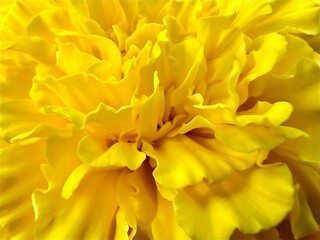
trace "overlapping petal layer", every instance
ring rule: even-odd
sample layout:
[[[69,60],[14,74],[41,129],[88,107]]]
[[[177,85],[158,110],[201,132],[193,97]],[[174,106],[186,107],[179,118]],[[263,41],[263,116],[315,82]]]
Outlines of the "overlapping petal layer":
[[[319,36],[319,3],[314,0],[282,0],[178,1],[172,0],[144,1],[101,0],[59,1],[16,0],[1,2],[1,106],[1,156],[0,175],[1,179],[0,218],[1,233],[11,239],[264,239],[298,239],[320,230],[319,210],[316,203],[320,200],[319,180],[319,119],[319,50],[315,41]]]

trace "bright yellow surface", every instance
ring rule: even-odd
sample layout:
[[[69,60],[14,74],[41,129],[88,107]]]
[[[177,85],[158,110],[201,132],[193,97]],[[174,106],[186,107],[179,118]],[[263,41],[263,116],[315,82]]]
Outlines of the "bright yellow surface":
[[[298,239],[319,231],[320,175],[320,106],[319,1],[314,0],[63,0],[6,0],[1,2],[0,132],[1,138],[0,177],[0,215],[1,239],[211,239],[215,240],[234,239]]]

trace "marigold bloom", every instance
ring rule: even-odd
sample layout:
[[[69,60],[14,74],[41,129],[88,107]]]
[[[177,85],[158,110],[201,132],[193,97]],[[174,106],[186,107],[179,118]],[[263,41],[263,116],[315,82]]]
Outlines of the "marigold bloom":
[[[1,178],[0,217],[1,237],[5,239],[245,239],[299,239],[319,231],[320,217],[319,204],[320,200],[319,147],[320,138],[319,77],[319,0],[195,0],[191,1],[173,0],[112,0],[49,0],[6,0],[1,2]]]

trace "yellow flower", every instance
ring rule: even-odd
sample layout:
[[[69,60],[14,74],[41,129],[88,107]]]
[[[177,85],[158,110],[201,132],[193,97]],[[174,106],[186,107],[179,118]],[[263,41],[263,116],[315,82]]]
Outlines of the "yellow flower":
[[[320,119],[319,96],[319,0],[195,0],[191,1],[173,0],[115,0],[111,1],[97,0],[42,0],[6,0],[1,2],[1,178],[0,218],[1,237],[7,239],[299,239],[319,231],[320,171],[319,165]]]

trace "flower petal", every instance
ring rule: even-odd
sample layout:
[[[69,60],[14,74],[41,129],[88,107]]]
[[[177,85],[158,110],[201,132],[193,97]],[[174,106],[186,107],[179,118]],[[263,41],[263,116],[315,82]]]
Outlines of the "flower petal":
[[[6,140],[11,140],[24,138],[29,136],[34,130],[47,131],[50,135],[55,132],[60,133],[59,129],[50,128],[45,124],[51,125],[54,127],[61,127],[64,125],[64,121],[55,121],[51,116],[47,116],[41,113],[38,109],[36,104],[28,100],[18,100],[14,101],[6,102],[1,103],[1,108],[0,106],[2,116],[1,119],[1,136]],[[21,116],[25,116],[22,120]]]
[[[109,91],[105,85],[100,81],[92,75],[85,74],[81,73],[82,74],[71,75],[65,76],[57,79],[53,77],[47,77],[44,79],[35,79],[30,94],[34,101],[41,104],[46,105],[56,105],[58,104],[72,108],[86,113],[95,109],[101,102],[106,103],[111,103],[113,95],[108,96]],[[48,99],[47,95],[47,94],[54,97]],[[73,91],[69,91],[69,89],[73,89]]]
[[[253,81],[258,81],[260,76],[261,77],[273,71],[284,55],[286,50],[287,44],[285,37],[280,34],[276,33],[270,33],[270,34],[257,37],[252,43],[251,47],[251,51],[248,55],[246,59],[246,64],[244,67],[242,75],[237,86],[237,90],[239,93],[240,100],[240,104],[244,103],[248,97],[248,85]]]
[[[246,126],[242,127],[225,125],[215,127],[215,136],[228,147],[236,151],[245,152],[251,152],[258,149],[269,150],[281,144],[285,139],[281,132],[279,130],[272,128],[253,126]]]
[[[45,151],[46,157],[48,164],[43,167],[44,174],[48,182],[48,189],[53,189],[62,188],[69,176],[72,171],[80,165],[83,164],[77,155],[77,149],[79,140],[84,136],[80,133],[74,133],[67,137],[56,136],[52,136],[47,139],[45,147]]]
[[[107,31],[114,25],[123,21],[123,13],[120,2],[119,0],[113,1],[106,1],[100,0],[92,1],[88,0],[90,1],[85,1],[86,7],[87,5],[87,10],[89,13],[92,19],[93,19],[98,23],[99,23],[104,30]]]
[[[103,140],[98,139],[94,139],[90,137],[86,136],[79,143],[78,153],[82,161],[88,164],[93,167],[106,168],[104,167],[111,168],[128,167],[129,169],[134,170],[138,168],[146,158],[146,155],[138,150],[137,149],[137,143],[118,142],[111,145],[110,147],[106,146]]]
[[[106,135],[112,138],[120,137],[124,134],[131,131],[135,127],[136,123],[136,118],[137,114],[135,112],[138,110],[133,100],[131,105],[126,105],[117,110],[109,106],[100,103],[98,108],[88,114],[85,120],[85,125],[87,130],[92,133],[96,135]]]
[[[293,112],[293,108],[291,104],[287,102],[278,102],[271,104],[267,102],[263,102],[259,101],[255,106],[250,109],[246,111],[238,112],[238,116],[236,117],[236,121],[238,126],[244,126],[253,123],[258,125],[271,126],[278,126],[287,120],[288,120],[292,112]]]
[[[130,236],[133,236],[141,234],[147,235],[150,238],[152,238],[151,229],[151,223],[155,216],[157,205],[156,190],[155,186],[154,181],[151,174],[150,168],[148,164],[144,164],[134,172],[127,171],[122,174],[119,179],[117,187],[117,195],[119,203],[120,210],[124,212],[125,218],[128,224],[132,229]]]
[[[224,181],[218,184],[208,184],[204,182],[198,185],[189,187],[182,191],[178,192],[174,200],[175,209],[178,223],[192,239],[228,239],[236,228],[245,233],[258,233],[260,230],[269,228],[278,224],[286,216],[293,206],[294,199],[293,195],[294,191],[290,172],[285,165],[275,165],[264,168],[259,168],[255,167],[245,171],[232,175]],[[273,214],[269,214],[271,210]]]
[[[0,173],[1,177],[0,184],[0,227],[6,229],[10,234],[10,239],[32,239],[32,233],[34,225],[34,214],[30,198],[32,193],[35,188],[42,188],[46,186],[40,167],[41,164],[45,163],[44,152],[44,140],[34,140],[22,141],[18,143],[12,144],[5,148],[1,142],[0,167]]]
[[[164,112],[165,98],[163,90],[164,89],[159,86],[159,80],[157,74],[158,73],[155,73],[154,78],[154,90],[153,94],[149,97],[143,105],[141,109],[141,111],[139,115],[139,120],[137,126],[140,136],[144,138],[152,139],[156,133],[158,129],[158,127],[162,125],[162,120]],[[154,109],[158,109],[155,113],[150,116],[150,112],[154,112]]]
[[[13,43],[8,49],[21,52],[26,53],[38,60],[44,63],[54,63],[55,57],[54,52],[54,48],[49,46],[49,45],[46,41],[39,37],[33,36],[23,36],[15,39]]]
[[[114,239],[115,228],[117,229],[115,217],[118,209],[118,204],[116,200],[116,185],[118,177],[121,173],[118,171],[112,171],[104,172],[105,171],[87,175],[85,179],[74,192],[68,200],[62,199],[59,190],[42,191],[37,190],[33,193],[32,198],[36,216],[35,223],[35,238],[42,239],[78,239],[82,238],[89,239]]]
[[[72,9],[62,8],[49,8],[43,11],[39,15],[34,15],[30,22],[28,24],[26,28],[28,35],[34,36],[38,36],[43,38],[50,42],[54,43],[55,38],[57,30],[65,30],[74,31],[83,34],[88,35],[92,34],[93,35],[104,35],[104,31],[94,20],[86,18],[82,16],[77,12]]]
[[[293,210],[290,215],[290,219],[293,233],[295,238],[299,239],[312,233],[320,230],[319,224],[318,223],[313,215],[304,192],[303,189],[299,189],[296,198],[296,203]],[[318,195],[318,200],[320,200],[319,196]]]
[[[144,143],[142,150],[150,157],[157,161],[157,165],[153,173],[156,180],[159,184],[171,189],[180,189],[199,182],[203,179],[207,179],[210,183],[215,182],[219,182],[229,175],[236,169],[241,169],[251,166],[258,158],[258,154],[254,153],[241,156],[243,159],[241,165],[237,164],[238,155],[232,156],[233,154],[225,150],[216,151],[216,149],[223,148],[223,146],[217,142],[208,140],[193,138],[195,139],[182,135],[175,136],[177,137],[165,139],[154,147]]]
[[[295,75],[284,79],[282,78],[270,78],[266,87],[259,99],[270,102],[276,102],[279,100],[289,102],[293,105],[294,110],[291,117],[286,123],[286,125],[301,129],[308,134],[311,138],[302,138],[291,142],[286,148],[287,149],[295,150],[300,159],[310,162],[314,162],[318,164],[319,160],[319,148],[318,144],[320,141],[320,133],[319,94],[320,83],[319,78],[319,66],[310,59],[303,58],[297,63]],[[286,89],[286,91],[282,91],[281,89]]]
[[[99,59],[89,54],[82,52],[72,43],[62,43],[58,41],[57,42],[57,55],[58,53],[57,62],[57,67],[58,67],[67,75],[72,75],[80,73],[85,72],[95,63],[99,61]]]
[[[82,179],[85,178],[86,175],[89,174],[90,167],[88,165],[84,164],[83,164],[78,167],[71,173],[63,187],[62,192],[62,197],[65,199],[69,199],[72,195],[81,182]]]
[[[254,25],[250,30],[250,35],[253,36],[261,35],[267,33],[274,32],[278,32],[284,30],[288,30],[294,32],[299,32],[312,35],[316,35],[319,31],[318,16],[319,18],[319,4],[315,1],[310,0],[300,1],[279,1],[275,0],[271,2],[272,12],[271,14],[264,16],[256,21]]]
[[[0,68],[1,76],[0,74],[1,90],[1,101],[7,101],[19,99],[24,99],[29,98],[29,92],[32,84],[32,80],[35,73],[34,69],[37,62],[31,61],[30,57],[25,55],[18,52],[13,52],[8,50],[1,52],[0,61],[1,66]],[[19,87],[16,86],[19,85]]]
[[[157,212],[155,217],[153,221],[152,222],[152,233],[153,239],[159,240],[162,239],[186,239],[184,240],[190,239],[182,229],[177,223],[176,221],[172,202],[165,199],[159,194],[157,194]]]

